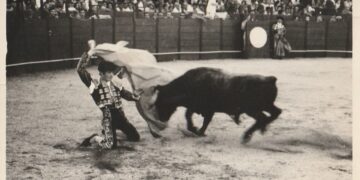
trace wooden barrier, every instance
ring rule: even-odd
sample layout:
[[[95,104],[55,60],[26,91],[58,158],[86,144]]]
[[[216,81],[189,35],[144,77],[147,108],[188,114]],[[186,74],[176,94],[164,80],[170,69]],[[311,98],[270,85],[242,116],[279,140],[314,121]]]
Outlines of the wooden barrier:
[[[155,44],[156,39],[155,35],[156,27],[156,21],[152,19],[136,19],[135,21],[136,25],[135,38],[136,45],[135,47],[139,49],[145,49],[151,52],[155,52],[156,45]]]
[[[87,40],[94,39],[99,43],[107,42],[111,43],[123,40],[130,42],[129,47],[146,49],[153,53],[173,52],[166,55],[157,55],[158,60],[162,61],[178,59],[191,60],[218,58],[238,58],[244,54],[235,52],[245,50],[248,58],[269,58],[272,54],[272,37],[270,33],[271,25],[276,22],[275,16],[262,17],[262,20],[248,23],[245,35],[241,28],[241,21],[237,19],[217,20],[185,19],[181,18],[165,19],[144,19],[128,16],[120,17],[116,14],[114,19],[82,20],[66,18],[60,19],[49,19],[25,21],[20,21],[9,16],[7,24],[7,35],[8,45],[7,64],[11,64],[23,62],[79,57],[82,53],[88,49]],[[351,56],[351,53],[317,52],[308,50],[329,50],[352,51],[352,30],[351,17],[340,22],[330,23],[326,21],[322,23],[310,22],[286,21],[287,33],[286,37],[295,51],[289,54],[293,57],[305,57],[314,56],[318,57],[329,56]],[[263,27],[269,34],[266,45],[260,49],[252,47],[249,38],[249,31],[256,26]],[[231,53],[219,53],[219,51],[231,51]],[[209,51],[214,53],[203,53]],[[243,36],[246,42],[245,46]]]
[[[207,21],[204,23],[202,23],[201,34],[201,47],[200,51],[216,51],[220,50],[220,46],[221,34],[221,26],[220,21],[218,18],[217,20]],[[200,57],[200,59],[213,59],[220,58],[219,54],[201,54]]]
[[[133,47],[134,43],[133,37],[134,35],[133,22],[131,17],[118,17],[116,18],[115,27],[115,42],[117,42],[121,40],[126,41],[130,42],[129,43],[128,47]]]
[[[240,20],[236,20],[228,19],[230,20],[225,20],[221,21],[221,38],[222,40],[220,45],[220,49],[223,50],[243,50],[243,43],[244,45],[243,34],[244,33],[241,29],[241,22]],[[227,54],[221,54],[221,58],[238,58],[240,57],[240,53],[231,53]]]
[[[326,38],[326,30],[327,22],[319,22],[321,23],[313,22],[308,22],[307,24],[307,28],[305,28],[306,33],[305,36],[305,43],[306,41],[305,48],[307,50],[325,50],[327,49]],[[324,57],[326,56],[326,52],[315,52],[313,53],[308,53],[304,55],[307,57]],[[291,44],[293,43],[289,41]],[[296,49],[298,48],[293,48]]]
[[[19,57],[18,62],[25,62],[29,60],[30,59],[42,60],[51,59],[49,45],[49,40],[48,33],[52,33],[47,30],[47,29],[49,25],[47,21],[43,20],[39,21],[31,21],[25,22],[23,27],[22,28],[19,32],[20,36],[15,39],[17,45],[13,48],[15,48],[15,53],[20,53]],[[55,32],[57,33],[56,29]]]
[[[179,36],[179,23],[180,19],[175,19],[177,20],[171,19],[159,19],[157,25],[157,45],[156,52],[176,52],[178,51],[178,47],[180,40],[178,36]],[[171,54],[173,55],[165,55],[157,56],[157,59],[160,61],[170,60],[179,59],[179,55],[175,54]]]
[[[94,32],[95,38],[97,43],[112,43],[112,29],[113,31],[112,24],[112,19],[97,19],[93,21],[95,21]]]
[[[315,21],[306,22],[296,21],[284,22],[287,29],[286,38],[292,46],[292,50],[288,56],[293,57],[351,57],[352,43],[352,33],[351,26],[352,28],[351,20],[346,19],[341,21],[335,22],[323,21],[325,22],[313,22]],[[245,51],[248,58],[268,58],[273,57],[273,33],[271,26],[277,21],[269,21],[260,21],[250,22],[247,24],[246,43]],[[250,31],[255,27],[262,27],[267,32],[268,40],[264,47],[258,48],[253,47],[249,39]]]
[[[49,21],[49,40],[50,46],[49,44],[50,50],[49,49],[50,56],[49,60],[50,59],[54,59],[71,58],[71,54],[72,48],[71,50],[70,35],[70,28],[69,21],[68,17],[63,19],[59,19],[55,21]],[[40,49],[39,51],[42,51],[41,48]],[[38,46],[41,47],[41,44]]]
[[[89,48],[87,42],[91,37],[92,30],[91,29],[91,20],[82,20],[72,19],[72,41],[73,57],[80,57],[84,51],[85,52]]]
[[[286,37],[293,49],[306,49],[306,39],[304,35],[306,34],[306,23],[304,22],[288,21],[290,22],[286,22],[287,32]],[[291,53],[290,56],[293,57],[304,57],[305,55],[305,53],[301,52],[297,53]],[[271,52],[271,56],[273,56],[273,52]],[[271,45],[270,48],[273,48],[273,45]]]
[[[181,19],[180,30],[180,50],[183,51],[200,51],[201,38],[200,34],[201,30],[201,25],[202,21],[198,19]],[[195,60],[200,58],[199,54],[181,54],[180,59],[189,60]]]

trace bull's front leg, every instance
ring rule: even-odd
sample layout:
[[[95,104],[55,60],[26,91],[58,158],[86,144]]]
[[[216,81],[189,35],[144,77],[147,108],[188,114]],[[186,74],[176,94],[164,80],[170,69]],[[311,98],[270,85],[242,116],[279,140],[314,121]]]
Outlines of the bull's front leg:
[[[188,109],[187,108],[185,115],[185,117],[187,121],[187,129],[192,132],[195,133],[197,133],[198,129],[197,131],[197,128],[193,125],[192,116],[194,112],[192,110]]]
[[[204,119],[202,127],[200,129],[197,134],[200,136],[205,136],[205,132],[207,128],[213,117],[214,113],[215,112],[210,112],[212,113],[208,113],[203,115]]]
[[[254,118],[256,121],[253,126],[252,126],[245,132],[242,143],[244,144],[250,141],[252,136],[255,131],[262,128],[266,122],[268,118],[265,114],[260,111],[258,112],[247,112],[246,114]]]
[[[266,132],[267,128],[268,125],[272,122],[277,119],[280,114],[281,114],[282,110],[274,105],[272,105],[265,109],[265,111],[269,112],[271,115],[263,125],[261,128],[261,133],[264,134]]]

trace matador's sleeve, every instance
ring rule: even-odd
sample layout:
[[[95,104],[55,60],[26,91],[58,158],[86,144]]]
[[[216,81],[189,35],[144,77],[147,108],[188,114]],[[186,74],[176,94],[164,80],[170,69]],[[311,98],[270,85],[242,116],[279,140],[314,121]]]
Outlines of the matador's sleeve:
[[[88,87],[90,87],[92,80],[90,73],[86,70],[86,65],[88,64],[89,56],[88,57],[87,53],[84,53],[78,63],[77,67],[77,71],[79,75],[80,78],[84,84]]]

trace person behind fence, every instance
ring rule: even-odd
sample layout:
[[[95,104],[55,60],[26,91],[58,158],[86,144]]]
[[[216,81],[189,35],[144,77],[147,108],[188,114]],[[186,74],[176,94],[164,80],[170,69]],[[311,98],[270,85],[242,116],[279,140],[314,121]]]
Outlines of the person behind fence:
[[[98,69],[100,76],[98,80],[91,77],[90,73],[86,70],[86,66],[90,58],[86,52],[85,52],[81,58],[77,66],[77,71],[82,81],[89,89],[91,95],[96,104],[100,109],[102,111],[103,117],[101,124],[102,124],[102,136],[95,134],[84,140],[81,146],[89,146],[93,144],[99,145],[101,149],[109,149],[117,147],[116,129],[120,129],[127,137],[129,141],[140,141],[140,136],[138,132],[134,126],[128,121],[125,115],[123,110],[122,99],[123,98],[129,101],[138,101],[140,97],[126,90],[120,85],[116,84],[112,79],[116,72],[120,72],[116,74],[121,77],[123,75],[117,66],[109,62],[107,62],[98,57],[101,61],[98,67]]]
[[[291,51],[291,47],[289,43],[285,37],[286,31],[286,29],[283,23],[284,19],[281,17],[277,17],[277,23],[273,25],[274,37],[274,54],[275,58],[279,58],[280,59],[286,56],[286,51]]]

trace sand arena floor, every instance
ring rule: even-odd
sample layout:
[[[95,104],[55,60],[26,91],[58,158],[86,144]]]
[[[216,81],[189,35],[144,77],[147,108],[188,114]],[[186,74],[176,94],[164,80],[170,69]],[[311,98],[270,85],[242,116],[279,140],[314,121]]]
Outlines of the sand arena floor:
[[[86,137],[93,133],[99,133],[101,114],[89,95],[87,89],[81,82],[74,69],[21,75],[7,78],[7,128],[6,133],[7,179],[157,179],[310,179],[352,179],[352,160],[349,156],[352,150],[352,84],[351,59],[325,58],[327,59],[299,59],[278,61],[272,60],[223,60],[201,61],[181,61],[161,63],[161,65],[175,71],[180,74],[191,68],[205,66],[222,68],[230,72],[252,74],[275,75],[278,79],[279,94],[276,103],[283,110],[283,114],[271,125],[265,135],[256,132],[251,142],[246,145],[241,145],[240,140],[245,130],[255,121],[243,114],[242,123],[238,126],[225,114],[216,114],[207,131],[207,137],[187,137],[177,127],[185,127],[184,108],[179,108],[169,122],[170,127],[163,132],[165,139],[155,139],[150,135],[146,123],[137,112],[133,102],[124,102],[126,115],[141,134],[141,142],[135,143],[124,141],[124,136],[119,130],[120,148],[111,151],[99,152],[93,149],[79,149],[78,144]],[[193,116],[198,127],[202,121],[201,116]],[[88,69],[96,76],[95,67]],[[129,89],[128,83],[124,79],[123,84]]]

